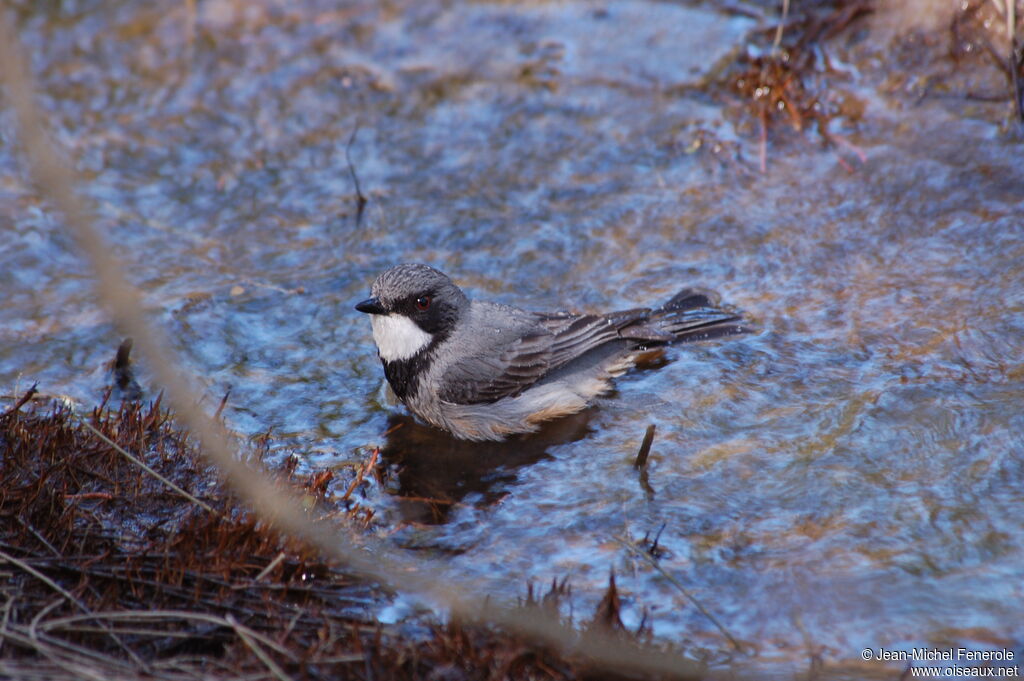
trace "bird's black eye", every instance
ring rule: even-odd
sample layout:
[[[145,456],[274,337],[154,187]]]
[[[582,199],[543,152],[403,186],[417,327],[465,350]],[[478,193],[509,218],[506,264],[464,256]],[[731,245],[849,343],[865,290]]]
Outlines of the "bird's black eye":
[[[421,296],[415,300],[416,305],[419,310],[427,310],[431,303],[431,296]]]

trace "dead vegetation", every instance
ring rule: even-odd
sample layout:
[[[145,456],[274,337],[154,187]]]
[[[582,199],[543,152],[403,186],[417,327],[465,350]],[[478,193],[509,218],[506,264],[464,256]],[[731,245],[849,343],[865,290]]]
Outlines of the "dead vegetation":
[[[283,537],[237,506],[158,402],[146,407],[128,401],[116,410],[97,409],[80,421],[62,406],[40,415],[12,409],[0,417],[2,556],[7,574],[2,639],[4,664],[32,668],[44,661],[56,678],[81,678],[148,673],[164,678],[195,678],[225,665],[238,672],[265,674],[275,669],[300,668],[350,654],[353,645],[367,635],[366,607],[379,597],[370,586],[353,581],[298,543]],[[95,433],[93,429],[198,501],[187,498],[133,462]],[[322,499],[322,487],[306,490]],[[309,487],[304,481],[292,480],[296,486]]]
[[[769,135],[779,121],[785,122],[796,134],[814,129],[825,143],[853,154],[863,162],[863,153],[847,140],[829,129],[833,119],[846,113],[839,98],[829,94],[829,78],[834,72],[827,54],[821,47],[822,43],[839,34],[861,17],[874,11],[870,0],[858,0],[854,2],[826,2],[794,3],[792,15],[788,3],[778,26],[762,31],[726,72],[724,85],[727,90],[738,96],[747,116],[757,123],[759,143],[759,164],[761,172],[767,172]],[[840,164],[852,171],[852,166],[841,156],[837,156]]]
[[[967,0],[959,4],[950,21],[950,57],[958,68],[965,62],[968,67],[972,59],[980,54],[1006,78],[1006,90],[1014,108],[1014,116],[1018,122],[1024,123],[1024,44],[1017,38],[1018,26],[1021,22],[1015,4],[1016,0]],[[963,95],[970,99],[1004,100],[1006,96],[998,93],[986,94],[968,91]]]
[[[61,405],[42,410],[26,395],[0,415],[0,568],[4,601],[0,622],[0,677],[19,679],[275,679],[528,679],[623,678],[594,670],[528,640],[489,627],[434,623],[382,625],[372,615],[390,597],[374,586],[349,577],[341,567],[321,559],[316,552],[270,528],[236,501],[158,400],[147,406],[127,401],[114,410],[103,405],[80,417]],[[302,491],[313,521],[364,525],[368,516],[345,494],[370,466],[358,471],[354,481],[338,480],[328,470],[301,478],[288,464],[270,474]],[[555,584],[542,596],[530,590],[522,607],[542,608],[557,618],[566,584]],[[612,582],[591,627],[609,627],[618,622],[618,595]]]
[[[966,0],[947,12],[936,12],[943,18],[926,21],[893,3],[877,6],[875,0],[814,0],[798,3],[782,0],[778,23],[766,22],[711,85],[710,95],[720,97],[724,92],[726,109],[741,132],[756,134],[760,172],[767,172],[770,146],[788,139],[803,140],[809,132],[817,135],[823,145],[836,150],[838,163],[849,171],[867,160],[863,151],[835,129],[856,124],[863,114],[864,104],[842,86],[854,75],[834,66],[830,41],[844,35],[850,48],[843,56],[862,72],[878,72],[882,93],[909,95],[915,100],[934,97],[972,103],[1011,104],[1014,121],[1024,124],[1024,43],[1020,37],[1023,20],[1018,0]],[[877,11],[883,18],[873,26],[863,20]],[[765,20],[760,13],[750,15]]]

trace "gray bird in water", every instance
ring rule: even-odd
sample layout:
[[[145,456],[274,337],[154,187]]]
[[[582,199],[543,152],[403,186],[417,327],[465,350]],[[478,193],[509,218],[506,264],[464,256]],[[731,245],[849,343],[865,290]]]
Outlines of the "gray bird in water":
[[[387,380],[396,396],[418,417],[465,440],[500,440],[511,434],[534,432],[542,422],[584,410],[591,399],[608,389],[612,378],[632,367],[640,354],[673,342],[703,340],[747,331],[737,313],[717,307],[708,294],[685,288],[659,308],[639,308],[604,314],[537,313],[498,303],[472,300],[443,272],[423,264],[400,264],[382,273],[373,283],[370,298],[356,305],[356,310],[369,314],[374,338]]]

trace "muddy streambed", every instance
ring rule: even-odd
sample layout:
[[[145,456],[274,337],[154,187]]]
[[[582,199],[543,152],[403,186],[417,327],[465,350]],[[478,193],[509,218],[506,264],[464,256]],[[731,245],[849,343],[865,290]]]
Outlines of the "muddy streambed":
[[[998,96],[1005,80],[983,57],[956,64],[943,46],[948,32],[885,12],[859,19],[827,43],[829,128],[839,146],[779,123],[771,132],[761,173],[758,122],[718,79],[775,12],[759,4],[585,3],[292,3],[215,1],[191,3],[12,3],[54,137],[67,147],[98,217],[157,321],[216,404],[229,387],[228,422],[246,437],[272,430],[279,454],[296,453],[307,466],[348,470],[382,447],[382,474],[361,490],[382,534],[404,550],[443,558],[453,577],[480,580],[494,593],[515,597],[531,581],[570,578],[574,607],[590,613],[613,570],[624,600],[624,618],[711,660],[743,660],[758,669],[801,670],[813,659],[856,662],[863,648],[1020,649],[1024,534],[1024,146]],[[675,347],[663,359],[625,377],[591,409],[533,436],[498,445],[464,445],[416,423],[386,400],[367,321],[352,309],[379,270],[410,259],[436,265],[474,294],[530,308],[610,309],[659,303],[687,284],[713,289],[755,321],[758,332],[724,342]],[[33,195],[14,149],[10,113],[0,113],[0,376],[5,394],[28,384],[93,405],[119,337],[90,291],[91,274],[55,215]],[[649,424],[657,427],[645,486],[631,464]],[[687,588],[748,651],[737,657],[720,630],[681,594]],[[623,545],[658,536],[658,570]],[[887,674],[903,665],[869,661],[860,674]],[[359,215],[349,160],[369,203]]]

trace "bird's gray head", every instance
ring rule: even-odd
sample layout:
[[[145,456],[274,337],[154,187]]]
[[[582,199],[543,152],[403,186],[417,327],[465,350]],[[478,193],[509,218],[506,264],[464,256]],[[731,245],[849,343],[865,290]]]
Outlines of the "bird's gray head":
[[[356,305],[357,310],[370,314],[374,337],[381,359],[387,363],[411,359],[433,343],[447,338],[470,301],[449,277],[438,270],[423,264],[401,264],[387,270],[377,277],[371,288],[372,297]]]

